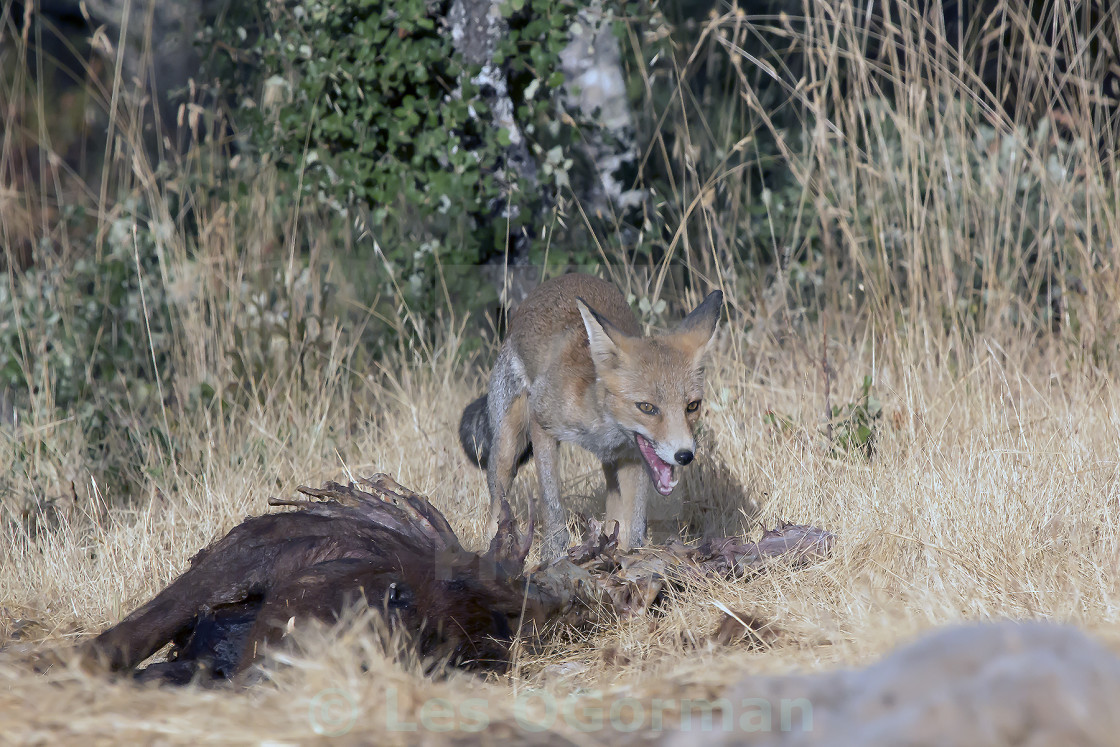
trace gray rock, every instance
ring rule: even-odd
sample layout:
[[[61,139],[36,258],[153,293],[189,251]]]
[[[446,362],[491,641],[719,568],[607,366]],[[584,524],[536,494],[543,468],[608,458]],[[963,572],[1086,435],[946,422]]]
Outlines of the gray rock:
[[[674,746],[733,744],[772,745],[1113,745],[1120,742],[1120,658],[1073,626],[1006,622],[958,627],[929,634],[865,669],[813,676],[749,677],[729,689],[722,703],[724,710],[710,715],[708,732],[694,710],[691,726],[682,720],[682,729],[666,740]]]

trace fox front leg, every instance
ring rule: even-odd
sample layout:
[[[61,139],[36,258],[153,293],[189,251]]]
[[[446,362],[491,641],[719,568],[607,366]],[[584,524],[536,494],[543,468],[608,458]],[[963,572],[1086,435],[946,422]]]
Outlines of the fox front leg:
[[[644,465],[637,461],[624,460],[616,463],[604,463],[603,467],[606,480],[606,519],[619,521],[619,542],[623,550],[641,546],[644,542],[646,532],[648,499],[652,486]]]
[[[560,501],[559,481],[556,466],[556,457],[558,449],[558,441],[543,428],[535,419],[531,419],[530,433],[540,484],[541,502],[543,506],[543,519],[544,541],[542,545],[542,560],[551,561],[563,556],[569,546],[569,540],[564,509]]]

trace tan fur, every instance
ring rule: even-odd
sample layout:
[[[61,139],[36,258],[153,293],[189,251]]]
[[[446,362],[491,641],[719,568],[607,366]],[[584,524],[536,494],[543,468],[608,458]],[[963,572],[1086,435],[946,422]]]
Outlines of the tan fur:
[[[539,471],[545,535],[544,554],[547,560],[561,555],[568,540],[556,469],[558,442],[576,443],[596,455],[603,463],[607,486],[607,518],[620,521],[620,542],[626,547],[641,544],[645,535],[647,495],[655,488],[651,463],[640,453],[636,433],[646,439],[664,466],[662,475],[675,476],[675,464],[688,464],[696,448],[692,430],[701,410],[686,411],[689,403],[698,403],[703,394],[702,358],[719,317],[723,294],[714,292],[670,334],[643,338],[638,324],[621,293],[611,284],[590,276],[572,274],[539,285],[512,315],[508,334],[491,377],[487,395],[492,453],[487,466],[492,508],[501,504],[512,484],[519,454],[530,440]],[[655,414],[641,411],[638,402],[655,406]],[[662,479],[663,491],[672,488]]]

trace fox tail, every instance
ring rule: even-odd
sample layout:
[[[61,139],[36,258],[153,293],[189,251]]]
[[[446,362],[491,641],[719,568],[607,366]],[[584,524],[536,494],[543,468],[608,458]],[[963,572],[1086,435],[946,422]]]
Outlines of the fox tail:
[[[463,412],[459,427],[460,442],[469,461],[481,468],[486,469],[488,461],[492,436],[487,406],[487,396],[483,395],[469,404]]]

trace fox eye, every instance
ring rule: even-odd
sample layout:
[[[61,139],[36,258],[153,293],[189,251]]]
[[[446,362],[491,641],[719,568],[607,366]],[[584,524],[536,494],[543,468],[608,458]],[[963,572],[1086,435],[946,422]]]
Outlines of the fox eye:
[[[686,412],[691,413],[696,412],[699,408],[701,404],[701,400],[696,400],[687,404],[686,408]]]
[[[646,402],[639,402],[635,404],[639,410],[644,414],[653,415],[658,413],[658,408],[654,405],[650,403]]]

